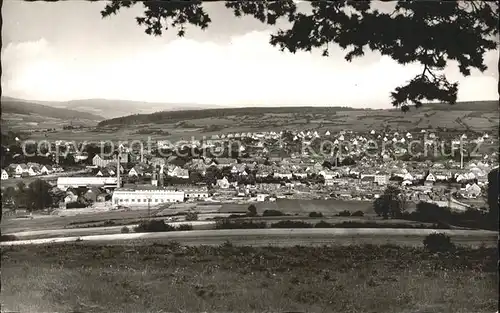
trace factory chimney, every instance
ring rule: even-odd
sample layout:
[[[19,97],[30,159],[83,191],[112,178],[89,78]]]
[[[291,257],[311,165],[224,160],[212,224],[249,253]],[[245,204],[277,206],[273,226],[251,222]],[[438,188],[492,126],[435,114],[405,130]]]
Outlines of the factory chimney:
[[[116,156],[116,160],[117,180],[117,184],[116,188],[120,188],[121,184],[120,183],[120,164],[121,154],[121,150],[119,147],[117,158]]]

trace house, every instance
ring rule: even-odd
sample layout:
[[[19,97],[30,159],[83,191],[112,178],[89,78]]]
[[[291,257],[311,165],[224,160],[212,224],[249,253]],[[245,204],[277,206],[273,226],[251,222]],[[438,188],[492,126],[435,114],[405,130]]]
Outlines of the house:
[[[219,188],[224,189],[228,189],[230,185],[229,181],[228,181],[227,177],[225,177],[216,181],[218,182],[216,183]]]
[[[106,193],[102,193],[97,196],[97,202],[103,202],[111,200],[112,196],[110,194]]]
[[[137,166],[135,166],[129,170],[128,176],[131,177],[135,177],[142,176],[144,174],[141,168]]]
[[[379,174],[375,174],[377,175],[374,175],[374,183],[380,185],[387,185],[388,181],[388,175]]]
[[[107,168],[103,168],[99,170],[96,174],[97,177],[108,177],[113,175],[109,172],[110,170],[105,169]]]
[[[110,163],[116,163],[117,154],[113,154],[113,158],[104,158],[98,155],[95,155],[92,160],[92,163],[94,166],[103,167],[107,166]],[[127,153],[122,153],[120,157],[120,163],[122,164],[126,163],[125,164],[129,162],[129,154]]]
[[[189,171],[180,167],[176,166],[175,168],[169,171],[167,175],[173,177],[181,178],[185,179],[189,179]]]
[[[267,194],[263,193],[263,194],[260,193],[256,195],[256,198],[258,202],[262,202],[267,201],[265,200],[269,198],[269,194]]]
[[[68,192],[65,198],[64,199],[64,203],[66,204],[70,203],[75,202],[78,200],[78,196],[74,193],[72,192]]]
[[[6,170],[4,169],[2,169],[1,176],[1,180],[6,180],[10,177],[9,176]]]
[[[362,185],[373,184],[374,182],[374,176],[372,175],[367,175],[363,176],[360,180],[360,181]]]
[[[337,185],[339,184],[339,180],[337,179],[325,179],[325,186],[332,186]]]
[[[29,176],[35,176],[40,175],[40,168],[38,166],[34,166],[34,165],[29,167],[28,172]]]
[[[232,175],[233,174],[240,174],[244,172],[245,172],[246,165],[244,164],[234,164],[231,170]]]
[[[83,195],[83,197],[87,200],[91,201],[92,202],[97,202],[97,198],[102,192],[96,187],[90,187]]]
[[[480,196],[481,194],[481,187],[474,183],[475,184],[467,185],[463,194],[463,195],[468,198],[476,198]]]
[[[424,185],[429,186],[433,186],[436,181],[436,177],[431,173],[429,173],[425,178]]]
[[[22,175],[24,173],[28,173],[29,169],[27,165],[25,164],[18,164],[15,168],[15,174],[18,175]]]
[[[40,172],[42,175],[46,175],[50,174],[55,170],[51,167],[53,166],[48,165],[44,165],[40,170]]]
[[[278,170],[274,172],[274,177],[289,179],[292,179],[293,175],[289,170],[282,169],[278,169]]]
[[[235,164],[237,164],[237,160],[236,159],[226,158],[219,158],[217,159],[216,160],[217,166],[220,168],[222,168],[234,165]]]
[[[337,172],[327,171],[324,170],[319,172],[319,175],[323,176],[325,179],[329,179],[338,178],[340,176]]]

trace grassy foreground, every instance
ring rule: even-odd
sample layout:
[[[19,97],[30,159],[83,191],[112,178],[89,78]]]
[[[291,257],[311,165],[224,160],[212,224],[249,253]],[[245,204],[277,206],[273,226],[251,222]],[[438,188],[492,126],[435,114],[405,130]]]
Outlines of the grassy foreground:
[[[460,249],[451,254],[432,254],[421,249],[390,246],[308,247],[279,248],[275,247],[238,247],[227,244],[217,247],[200,246],[184,247],[175,243],[131,246],[104,246],[82,245],[76,243],[69,245],[2,247],[2,290],[1,295],[2,311],[41,312],[283,312],[291,311],[308,312],[495,312],[497,308],[498,287],[497,282],[497,249],[483,248],[471,250]]]

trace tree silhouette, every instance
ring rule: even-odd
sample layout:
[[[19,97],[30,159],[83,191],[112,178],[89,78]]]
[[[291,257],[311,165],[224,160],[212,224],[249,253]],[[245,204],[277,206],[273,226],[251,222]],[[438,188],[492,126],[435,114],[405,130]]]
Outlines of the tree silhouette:
[[[402,212],[406,210],[406,197],[404,193],[399,188],[392,186],[388,186],[382,195],[374,201],[373,206],[375,213],[379,216],[381,216],[385,219],[390,218],[396,218],[400,216]]]
[[[38,179],[30,183],[26,191],[27,197],[27,207],[29,211],[42,210],[52,205],[52,197],[50,193],[51,186],[45,180]]]
[[[345,60],[350,61],[357,57],[362,57],[368,49],[390,57],[402,65],[417,62],[422,65],[422,72],[410,81],[396,88],[391,94],[392,104],[405,112],[409,111],[409,105],[421,106],[423,101],[436,100],[452,104],[457,101],[458,83],[448,81],[442,71],[450,60],[457,61],[460,72],[465,76],[469,76],[471,69],[475,68],[482,72],[488,69],[484,63],[484,55],[487,51],[496,49],[498,39],[498,3],[491,1],[398,1],[392,13],[383,13],[374,8],[373,1],[308,1],[311,7],[310,13],[299,12],[295,0],[283,1],[226,1],[225,6],[233,12],[236,17],[249,15],[266,24],[273,25],[281,18],[287,19],[291,25],[288,29],[281,29],[271,35],[270,44],[291,52],[321,49],[323,56],[328,56],[330,45],[335,44],[346,50]],[[136,17],[137,24],[145,29],[146,34],[158,36],[170,28],[176,28],[178,36],[185,36],[187,24],[206,29],[212,21],[203,7],[202,1],[193,1],[163,0],[159,1],[113,0],[100,12],[103,18],[117,14],[121,9],[128,8],[140,3],[144,6],[143,15]]]
[[[499,209],[499,172],[498,168],[491,170],[488,176],[488,180],[487,199],[489,207],[489,217],[491,222],[498,227]]]

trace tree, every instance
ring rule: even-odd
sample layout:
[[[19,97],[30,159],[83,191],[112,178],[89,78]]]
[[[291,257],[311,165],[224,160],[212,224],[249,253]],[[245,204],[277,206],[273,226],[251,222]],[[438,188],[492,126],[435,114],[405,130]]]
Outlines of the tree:
[[[2,194],[2,204],[5,204],[12,203],[15,201],[16,193],[17,193],[15,188],[11,186],[8,186]]]
[[[488,175],[488,191],[487,193],[489,209],[489,220],[496,225],[496,229],[498,227],[499,209],[499,176],[498,178],[499,172],[498,167],[492,170]]]
[[[255,205],[254,204],[250,204],[252,205],[249,205],[248,209],[247,216],[252,217],[258,216],[257,215],[257,209]]]
[[[52,198],[50,192],[51,187],[45,180],[38,179],[29,184],[26,190],[26,198],[27,200],[26,205],[28,210],[31,211],[42,210],[52,205]]]
[[[373,206],[375,212],[378,216],[382,216],[385,220],[390,217],[395,218],[399,217],[406,208],[406,197],[402,191],[398,188],[393,186],[388,186],[382,195],[374,201]]]
[[[268,25],[275,25],[279,18],[287,19],[290,24],[289,29],[281,29],[271,35],[270,44],[293,53],[300,51],[310,51],[321,48],[323,56],[329,56],[329,48],[333,43],[348,51],[344,57],[348,61],[363,56],[367,48],[389,57],[401,64],[416,62],[422,65],[422,72],[404,85],[397,87],[391,94],[393,105],[400,108],[405,112],[409,110],[409,105],[421,106],[424,100],[436,100],[452,104],[457,101],[458,83],[448,81],[442,71],[450,60],[457,61],[460,72],[465,76],[469,76],[471,69],[477,69],[482,72],[488,68],[484,63],[484,55],[487,51],[495,50],[498,44],[498,3],[491,1],[398,1],[392,13],[381,13],[368,1],[307,1],[312,9],[306,13],[298,11],[296,2],[292,0],[282,1],[226,1],[225,7],[233,11],[236,17],[249,15]],[[187,24],[206,30],[212,20],[204,9],[202,1],[164,1],[113,0],[100,12],[103,18],[117,14],[122,8],[130,8],[140,2],[144,7],[144,15],[136,17],[137,24],[145,29],[146,34],[158,36],[171,27],[176,28],[178,36],[185,36]]]

